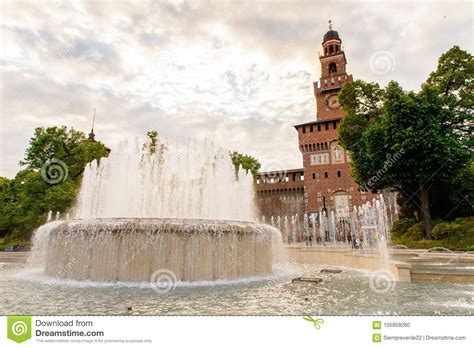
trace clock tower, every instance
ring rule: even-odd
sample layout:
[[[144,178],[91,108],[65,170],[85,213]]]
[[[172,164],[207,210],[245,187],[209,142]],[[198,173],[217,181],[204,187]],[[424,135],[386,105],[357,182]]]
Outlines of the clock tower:
[[[321,73],[319,81],[314,83],[314,93],[316,100],[317,113],[316,118],[320,120],[341,118],[345,115],[338,102],[338,94],[343,84],[353,80],[352,75],[348,75],[346,71],[347,60],[342,46],[342,42],[337,31],[333,30],[331,21],[329,21],[329,31],[324,35],[322,44],[323,54],[319,56],[321,67]]]
[[[347,60],[342,45],[342,41],[337,31],[333,30],[331,21],[329,21],[329,30],[324,34],[322,43],[323,53],[319,58],[321,65],[321,73],[319,81],[314,83],[314,93],[316,100],[316,120],[294,126],[298,132],[299,148],[303,157],[305,212],[310,213],[317,213],[326,208],[334,210],[339,210],[361,205],[374,197],[371,193],[362,191],[351,176],[350,155],[338,142],[338,128],[342,119],[346,114],[339,104],[338,94],[345,83],[353,81],[352,75],[348,75],[346,71]]]

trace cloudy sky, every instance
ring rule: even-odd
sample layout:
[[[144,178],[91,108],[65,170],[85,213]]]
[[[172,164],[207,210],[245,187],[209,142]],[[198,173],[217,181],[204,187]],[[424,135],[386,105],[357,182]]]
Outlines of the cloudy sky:
[[[406,89],[417,89],[435,67],[439,55],[454,45],[473,51],[473,9],[471,1],[322,1],[227,1],[223,0],[163,1],[2,1],[0,69],[1,74],[0,135],[0,176],[13,177],[35,127],[64,125],[89,133],[94,106],[97,110],[96,137],[112,148],[122,139],[142,136],[154,128],[167,138],[207,138],[226,148],[250,154],[260,159],[267,169],[281,165],[289,168],[302,166],[293,124],[315,120],[315,102],[311,85],[320,75],[318,56],[329,16],[340,34],[348,61],[348,72],[361,79],[385,84],[392,79],[398,80]]]

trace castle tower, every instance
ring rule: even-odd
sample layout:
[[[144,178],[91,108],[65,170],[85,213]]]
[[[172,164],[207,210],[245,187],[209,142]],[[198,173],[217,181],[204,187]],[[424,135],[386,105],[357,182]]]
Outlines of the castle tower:
[[[339,104],[338,95],[344,84],[353,80],[352,75],[348,75],[346,71],[347,60],[342,45],[342,41],[337,31],[333,30],[331,21],[329,21],[329,29],[323,37],[322,47],[324,52],[319,57],[321,65],[321,72],[319,82],[314,82],[314,93],[316,100],[316,121],[310,122],[294,126],[298,132],[299,147],[303,157],[305,197],[305,212],[316,213],[325,207],[332,209],[349,208],[360,205],[375,196],[367,192],[361,192],[351,175],[349,153],[338,144],[338,127],[342,119],[346,114]]]
[[[347,60],[342,47],[342,42],[337,31],[333,30],[331,21],[329,21],[329,31],[324,35],[322,45],[324,54],[319,56],[321,67],[321,73],[319,81],[314,83],[314,94],[316,99],[317,115],[317,120],[340,118],[345,115],[339,104],[338,99],[338,94],[344,83],[353,80],[352,75],[348,75],[346,71]]]

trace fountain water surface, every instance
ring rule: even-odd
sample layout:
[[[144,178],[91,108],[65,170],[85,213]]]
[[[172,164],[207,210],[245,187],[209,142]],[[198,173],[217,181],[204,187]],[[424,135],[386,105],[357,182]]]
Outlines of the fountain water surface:
[[[106,158],[101,159],[100,163],[93,162],[86,168],[77,205],[73,212],[75,219],[67,221],[55,221],[42,226],[35,232],[30,263],[42,263],[46,275],[84,280],[117,281],[149,281],[158,270],[169,272],[178,280],[186,281],[232,279],[266,274],[271,272],[273,252],[281,241],[280,231],[270,225],[254,223],[254,192],[252,175],[241,169],[236,171],[227,151],[216,148],[208,142],[200,143],[191,141],[184,145],[171,145],[162,143],[141,145],[137,141],[132,144],[124,142]]]

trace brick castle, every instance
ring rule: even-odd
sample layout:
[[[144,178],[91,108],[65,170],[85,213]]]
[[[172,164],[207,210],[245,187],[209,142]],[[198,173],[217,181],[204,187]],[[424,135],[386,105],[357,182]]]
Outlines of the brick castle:
[[[347,61],[338,32],[332,29],[331,21],[328,30],[324,36],[322,44],[324,54],[319,56],[321,67],[321,76],[318,82],[314,82],[314,94],[316,101],[316,120],[294,126],[298,134],[298,145],[303,157],[303,168],[293,169],[284,171],[260,172],[257,181],[257,188],[258,202],[261,214],[267,217],[288,216],[296,216],[301,220],[304,215],[317,214],[325,208],[332,210],[343,208],[352,208],[373,199],[375,195],[369,192],[362,192],[351,175],[350,160],[348,152],[338,144],[338,128],[345,113],[338,101],[338,94],[344,84],[354,79],[346,70]]]

